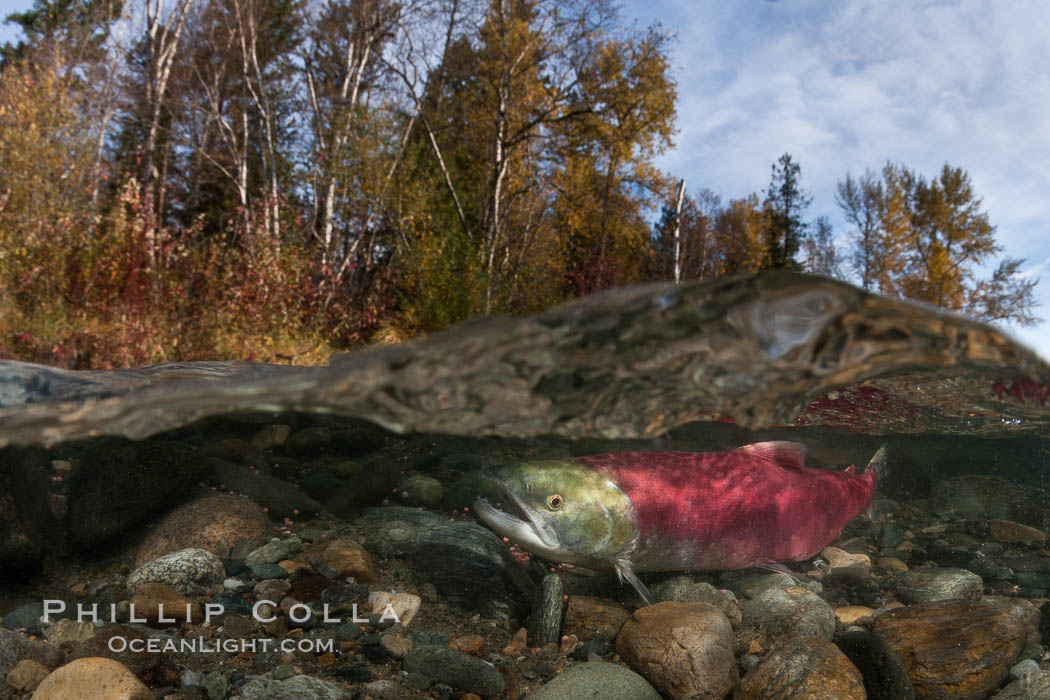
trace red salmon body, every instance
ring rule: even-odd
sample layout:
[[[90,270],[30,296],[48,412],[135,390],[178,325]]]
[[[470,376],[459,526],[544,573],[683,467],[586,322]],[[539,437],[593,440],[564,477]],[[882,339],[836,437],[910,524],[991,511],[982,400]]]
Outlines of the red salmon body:
[[[870,468],[858,477],[851,466],[841,472],[803,466],[804,448],[797,443],[767,442],[719,453],[633,452],[577,457],[578,461],[607,475],[629,498],[637,514],[638,542],[631,559],[635,570],[729,570],[770,563],[803,560],[816,555],[839,535],[847,521],[865,511],[871,502],[878,477],[877,469]]]

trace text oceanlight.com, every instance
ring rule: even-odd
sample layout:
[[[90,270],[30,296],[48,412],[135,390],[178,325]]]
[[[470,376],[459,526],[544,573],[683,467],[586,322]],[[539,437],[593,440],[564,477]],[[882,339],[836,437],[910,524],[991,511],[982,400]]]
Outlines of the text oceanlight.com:
[[[297,651],[318,654],[334,652],[335,639],[284,639],[278,640],[270,638],[256,639],[222,639],[224,640],[136,638],[130,640],[119,636],[109,638],[108,645],[111,652],[118,653],[129,651],[136,653],[223,653],[238,654],[248,652],[268,652],[275,649],[284,652],[293,652]]]

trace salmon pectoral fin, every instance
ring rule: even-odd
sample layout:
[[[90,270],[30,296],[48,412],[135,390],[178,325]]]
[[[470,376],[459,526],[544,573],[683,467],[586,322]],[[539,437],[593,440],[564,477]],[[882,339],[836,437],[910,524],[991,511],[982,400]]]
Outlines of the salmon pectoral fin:
[[[590,576],[598,576],[602,575],[602,572],[587,568],[567,563],[560,563],[558,567],[568,572],[579,575]]]
[[[652,605],[655,601],[650,591],[634,572],[629,560],[625,559],[617,559],[615,566],[615,570],[621,582],[626,579],[636,590],[648,605]]]
[[[766,563],[757,563],[753,565],[756,568],[763,569],[788,575],[794,579],[797,582],[801,583],[802,581],[797,574],[796,574],[785,565],[780,563],[772,562],[768,562]]]

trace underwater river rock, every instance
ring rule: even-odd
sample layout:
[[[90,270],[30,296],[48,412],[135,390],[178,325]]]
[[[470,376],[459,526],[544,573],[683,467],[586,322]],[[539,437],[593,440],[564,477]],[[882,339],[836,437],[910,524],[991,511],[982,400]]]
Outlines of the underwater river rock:
[[[530,436],[544,434],[614,438],[653,436],[692,420],[729,420],[753,429],[779,424],[832,426],[870,433],[940,432],[945,434],[1044,433],[1050,424],[1050,367],[1042,358],[994,328],[928,307],[881,297],[832,279],[769,271],[758,275],[676,285],[664,283],[618,289],[580,299],[532,317],[479,319],[417,341],[334,356],[328,366],[309,368],[234,362],[168,363],[125,370],[71,371],[12,361],[0,362],[0,444],[46,444],[104,434],[140,439],[208,416],[232,412],[294,410],[363,417],[396,432],[414,431],[466,435]]]

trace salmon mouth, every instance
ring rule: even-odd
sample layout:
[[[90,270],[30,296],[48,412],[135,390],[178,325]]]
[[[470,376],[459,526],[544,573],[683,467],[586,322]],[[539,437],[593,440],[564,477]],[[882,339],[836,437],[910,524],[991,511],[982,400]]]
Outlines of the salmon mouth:
[[[488,499],[479,496],[474,503],[475,512],[491,528],[499,534],[513,540],[527,548],[532,547],[555,551],[561,547],[556,535],[552,529],[544,525],[514,492],[512,488],[496,474],[492,466],[483,471],[484,478],[499,487],[508,500],[508,511],[502,510],[490,504]]]

